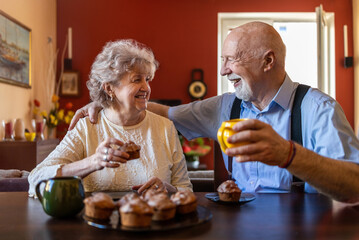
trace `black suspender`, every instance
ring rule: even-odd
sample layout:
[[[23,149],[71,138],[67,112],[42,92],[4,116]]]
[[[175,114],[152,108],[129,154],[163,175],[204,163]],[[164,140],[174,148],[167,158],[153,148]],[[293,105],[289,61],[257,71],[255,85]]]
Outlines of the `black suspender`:
[[[303,99],[307,92],[310,87],[309,86],[300,84],[297,88],[292,108],[291,121],[291,139],[301,145],[303,145],[302,138],[301,114],[301,104]]]
[[[296,90],[292,108],[291,123],[291,139],[301,145],[303,145],[302,141],[302,137],[301,114],[301,104],[303,99],[310,87],[306,85],[300,84],[299,84]],[[240,118],[241,106],[241,102],[242,100],[236,97],[234,100],[231,111],[230,119],[233,119]],[[229,179],[232,179],[232,169],[233,159],[232,157],[228,157],[228,171]],[[293,175],[293,182],[301,182],[303,181]]]
[[[303,145],[302,136],[301,112],[301,107],[302,101],[303,99],[310,87],[309,86],[300,84],[301,85],[298,85],[293,103],[291,117],[291,140],[292,140],[301,145]],[[302,180],[293,175],[293,183],[298,182],[303,182]]]
[[[231,111],[230,119],[233,119],[240,118],[241,106],[241,104],[242,100],[235,97]],[[228,157],[228,179],[231,180],[232,180],[232,171],[233,157]]]

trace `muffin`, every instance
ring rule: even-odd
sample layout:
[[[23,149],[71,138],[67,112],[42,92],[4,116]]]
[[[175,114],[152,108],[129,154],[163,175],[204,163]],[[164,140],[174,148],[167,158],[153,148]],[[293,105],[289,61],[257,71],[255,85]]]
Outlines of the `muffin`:
[[[146,190],[142,193],[141,198],[146,201],[147,201],[153,196],[157,194],[164,193],[167,195],[168,192],[167,192],[166,188],[162,189],[157,189],[151,188]]]
[[[91,196],[84,199],[85,209],[85,215],[88,217],[95,219],[104,220],[108,220],[116,206],[111,197],[107,194],[99,192],[100,193],[96,193]]]
[[[238,187],[235,182],[231,180],[226,180],[228,181],[223,182],[217,189],[219,197],[221,201],[230,202],[238,202],[240,198],[241,194],[241,191]]]
[[[176,211],[180,214],[185,214],[190,213],[195,211],[197,207],[197,199],[193,192],[186,190],[188,191],[179,191],[172,195],[170,200],[176,204]]]
[[[121,222],[123,226],[130,227],[147,227],[151,225],[152,216],[154,212],[152,208],[146,202],[139,198],[134,198],[122,206],[121,206],[120,210]]]
[[[119,208],[124,205],[131,200],[137,198],[139,198],[139,195],[137,193],[133,192],[129,193],[128,193],[121,198],[117,203],[117,205]]]
[[[118,148],[118,149],[127,153],[130,155],[128,159],[129,160],[138,159],[140,156],[140,151],[141,147],[140,146],[135,144],[134,142],[130,141],[127,143],[126,143]]]
[[[176,205],[171,201],[166,193],[158,193],[158,194],[151,195],[147,201],[148,205],[152,207],[154,209],[154,213],[152,217],[152,220],[156,221],[160,221],[167,220],[174,218],[176,211]]]

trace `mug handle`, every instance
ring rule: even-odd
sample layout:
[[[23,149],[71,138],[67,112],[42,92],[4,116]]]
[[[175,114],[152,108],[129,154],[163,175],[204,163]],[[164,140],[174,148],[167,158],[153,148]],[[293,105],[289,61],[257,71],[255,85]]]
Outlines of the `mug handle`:
[[[226,148],[227,148],[225,143],[223,139],[223,132],[225,128],[226,127],[221,126],[218,131],[217,134],[217,138],[219,142],[219,144],[221,148],[222,152],[225,152]]]
[[[45,183],[49,180],[41,180],[36,186],[35,191],[36,189],[36,194],[38,198],[40,201],[41,203],[43,199],[42,193],[41,195],[40,191],[40,185],[43,183]]]

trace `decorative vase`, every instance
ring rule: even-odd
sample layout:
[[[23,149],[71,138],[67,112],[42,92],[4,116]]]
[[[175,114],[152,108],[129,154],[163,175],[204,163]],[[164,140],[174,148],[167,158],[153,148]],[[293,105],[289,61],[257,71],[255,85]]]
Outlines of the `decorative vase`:
[[[46,119],[38,120],[32,119],[32,126],[34,130],[36,133],[35,141],[45,140],[44,139],[44,131],[46,124]]]
[[[25,134],[24,136],[25,130],[25,128],[24,123],[22,119],[17,118],[14,123],[14,139],[20,141],[18,140],[23,141],[25,140]]]
[[[12,141],[14,140],[13,131],[13,124],[12,120],[8,120],[8,121],[3,120],[2,122],[2,126],[4,130],[4,135],[2,140],[5,141]]]
[[[48,135],[47,139],[56,139],[57,135],[56,136],[57,131],[56,127],[48,127],[47,130],[47,137]]]
[[[186,160],[187,166],[189,168],[197,168],[199,165],[199,156],[197,155],[187,155],[185,156]]]

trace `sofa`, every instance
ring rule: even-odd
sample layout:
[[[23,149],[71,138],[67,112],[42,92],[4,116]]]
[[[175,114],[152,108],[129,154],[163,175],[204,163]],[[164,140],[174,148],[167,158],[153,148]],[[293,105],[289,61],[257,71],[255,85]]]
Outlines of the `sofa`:
[[[27,192],[29,188],[29,185],[27,177],[28,177],[29,173],[28,171],[15,169],[0,169],[0,192]]]
[[[196,192],[213,192],[214,190],[214,171],[212,170],[204,170],[202,171],[188,171],[188,174],[191,182],[193,186],[193,191]]]

